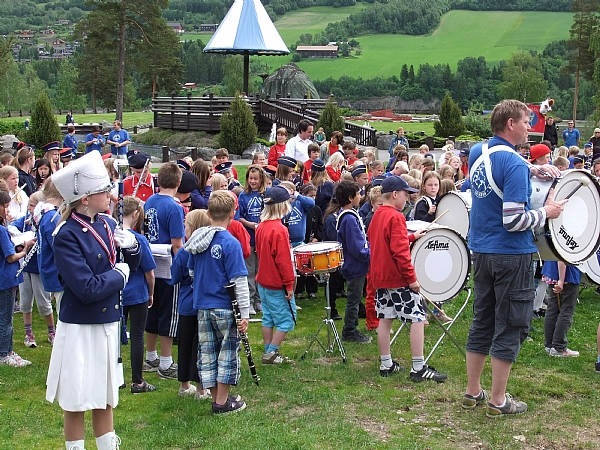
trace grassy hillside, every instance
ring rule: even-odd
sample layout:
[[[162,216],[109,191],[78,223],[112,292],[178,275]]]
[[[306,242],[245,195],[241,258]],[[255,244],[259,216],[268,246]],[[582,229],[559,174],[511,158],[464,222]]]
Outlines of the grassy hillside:
[[[319,59],[303,61],[297,64],[313,79],[336,78],[343,74],[354,77],[397,76],[403,63],[411,65],[447,63],[454,69],[458,60],[471,56],[484,56],[491,63],[508,58],[518,48],[541,51],[547,44],[555,40],[567,39],[572,21],[572,13],[534,12],[508,12],[494,11],[490,12],[462,11],[456,10],[443,15],[440,27],[430,36],[382,35],[361,36],[356,38],[360,43],[362,51],[361,56],[331,60]],[[302,32],[317,33],[317,24],[325,23],[322,17],[345,14],[347,8],[336,9],[323,7],[295,11],[274,23],[288,46],[294,43]],[[268,62],[275,68],[291,61],[290,57],[269,58]],[[320,15],[319,22],[314,18],[316,9]]]

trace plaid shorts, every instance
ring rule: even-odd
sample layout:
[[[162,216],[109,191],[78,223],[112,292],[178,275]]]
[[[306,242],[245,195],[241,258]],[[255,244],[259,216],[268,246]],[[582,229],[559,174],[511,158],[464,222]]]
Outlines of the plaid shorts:
[[[407,287],[401,287],[399,288],[383,288],[377,289],[375,301],[376,305],[377,318],[382,319],[393,319],[398,318],[400,321],[410,323],[423,322],[426,318],[425,312],[420,295],[411,290]]]
[[[239,345],[240,339],[232,310],[222,309],[198,310],[198,369],[200,381],[203,389],[207,389],[216,386],[218,382],[230,385],[237,385],[240,375]]]

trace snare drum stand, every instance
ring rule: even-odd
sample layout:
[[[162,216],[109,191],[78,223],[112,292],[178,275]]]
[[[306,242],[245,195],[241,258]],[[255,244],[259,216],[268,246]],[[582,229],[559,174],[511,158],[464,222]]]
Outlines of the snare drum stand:
[[[300,359],[304,360],[310,349],[315,342],[316,341],[325,352],[334,354],[336,344],[345,365],[347,363],[346,354],[336,327],[334,321],[331,317],[331,310],[329,292],[329,285],[330,273],[327,272],[322,274],[326,281],[325,291],[326,301],[326,318],[321,323],[317,331],[312,338],[310,343],[303,354]],[[327,349],[319,339],[318,336],[323,326],[327,326],[327,332],[328,344]]]

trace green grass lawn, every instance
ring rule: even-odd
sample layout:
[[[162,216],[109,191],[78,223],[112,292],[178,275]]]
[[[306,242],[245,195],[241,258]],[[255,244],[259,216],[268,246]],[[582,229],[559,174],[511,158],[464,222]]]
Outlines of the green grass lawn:
[[[432,136],[435,134],[433,122],[418,122],[420,123],[412,122],[379,122],[370,120],[369,125],[379,131],[392,131],[395,133],[399,127],[403,127],[406,133],[419,133],[423,131],[428,136]],[[364,125],[364,120],[362,121],[350,121],[359,125]]]
[[[406,372],[390,378],[380,378],[377,345],[344,344],[349,364],[343,365],[338,353],[329,355],[314,347],[303,362],[299,360],[324,315],[323,289],[319,288],[319,300],[301,300],[297,327],[282,346],[281,353],[298,360],[294,366],[256,366],[261,379],[259,388],[253,384],[242,350],[242,374],[240,384],[231,391],[243,396],[249,406],[244,412],[228,417],[213,417],[210,412],[210,402],[178,398],[178,382],[159,379],[155,374],[147,374],[147,380],[160,388],[157,392],[134,396],[127,390],[121,391],[120,403],[115,412],[115,427],[123,442],[122,448],[137,449],[352,449],[529,449],[599,449],[597,404],[600,400],[600,377],[594,370],[596,355],[596,330],[600,315],[600,303],[592,288],[581,293],[569,339],[569,347],[581,351],[580,358],[551,358],[545,354],[543,346],[543,320],[533,320],[532,342],[525,342],[508,384],[508,389],[515,397],[528,403],[530,411],[518,417],[486,418],[484,408],[468,411],[461,409],[460,402],[466,383],[464,358],[448,339],[444,341],[429,363],[450,376],[445,384],[411,383]],[[45,381],[51,348],[44,340],[44,324],[34,311],[34,328],[40,347],[28,350],[22,343],[23,327],[21,314],[15,314],[15,351],[34,362],[30,367],[19,369],[0,366],[0,449],[64,449],[62,412],[58,405],[45,402]],[[406,329],[392,348],[392,355],[407,367],[411,363]],[[463,346],[471,318],[470,305],[450,330]],[[262,351],[260,323],[252,323],[249,328],[255,361],[259,361]],[[441,333],[433,323],[426,330],[426,350],[430,349]],[[464,293],[444,306],[449,315],[454,315],[465,297]],[[86,424],[87,448],[95,449],[88,412]],[[130,377],[129,349],[124,347],[125,379]],[[491,372],[487,365],[482,380],[485,388],[490,388]],[[345,303],[341,298],[336,306],[343,313]],[[340,332],[343,323],[335,322]]]
[[[136,125],[145,125],[149,123],[153,123],[154,117],[152,112],[123,112],[123,126],[127,128]],[[95,114],[80,114],[74,113],[75,122],[79,124],[88,123],[100,123],[103,121],[111,122],[115,120],[115,113]],[[22,121],[23,123],[27,117],[13,117],[11,118],[1,118],[0,121],[7,122]],[[55,115],[56,119],[58,123],[64,123],[65,119],[65,115]]]

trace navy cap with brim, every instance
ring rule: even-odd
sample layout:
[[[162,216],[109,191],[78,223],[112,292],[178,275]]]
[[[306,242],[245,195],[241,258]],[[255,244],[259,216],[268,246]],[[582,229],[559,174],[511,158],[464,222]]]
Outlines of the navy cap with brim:
[[[278,164],[283,164],[281,165],[287,166],[291,168],[296,168],[298,163],[297,160],[291,157],[287,156],[282,156],[278,158]]]
[[[178,193],[183,193],[183,194],[192,192],[198,188],[198,179],[195,174],[189,171],[185,170],[182,173],[182,177],[180,185],[177,190]]]
[[[386,178],[383,181],[381,185],[382,187],[382,193],[387,193],[395,191],[406,191],[410,193],[415,193],[420,191],[414,188],[411,188],[403,178],[393,175],[395,176],[390,176]]]
[[[585,162],[584,157],[578,155],[573,157],[573,164],[583,164]]]
[[[359,166],[353,169],[352,172],[352,176],[353,178],[358,176],[364,174],[368,173],[368,169],[367,169],[366,165],[359,165]]]
[[[325,164],[321,159],[317,159],[312,162],[311,170],[314,172],[321,172],[325,171]]]
[[[386,177],[383,175],[379,175],[375,177],[374,176],[372,183],[372,187],[381,186],[383,181]]]
[[[281,186],[274,186],[266,190],[265,195],[265,204],[270,205],[284,202],[290,199],[290,195],[287,189]]]
[[[149,154],[143,152],[133,151],[128,151],[127,158],[129,166],[135,169],[142,169],[146,165],[147,161],[151,158]]]
[[[226,173],[231,170],[232,165],[232,161],[228,161],[223,163],[215,165],[215,170],[219,173],[224,174],[222,173]]]
[[[52,141],[42,146],[42,152],[45,153],[49,151],[56,150],[61,150],[62,147],[59,141]]]
[[[176,163],[182,170],[189,171],[191,167],[186,161],[182,159],[178,159],[176,162]]]

